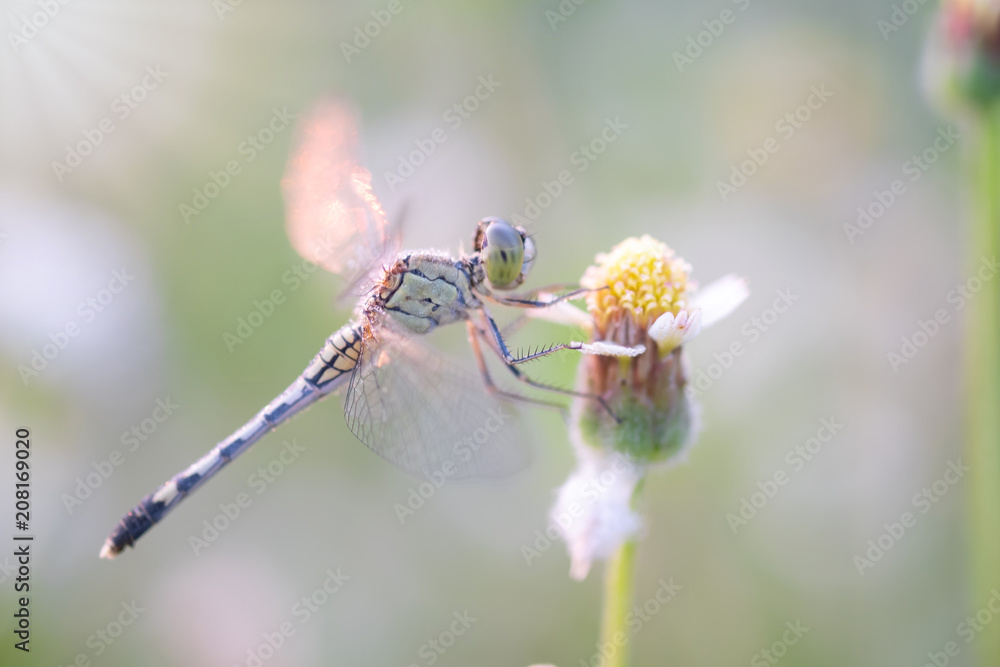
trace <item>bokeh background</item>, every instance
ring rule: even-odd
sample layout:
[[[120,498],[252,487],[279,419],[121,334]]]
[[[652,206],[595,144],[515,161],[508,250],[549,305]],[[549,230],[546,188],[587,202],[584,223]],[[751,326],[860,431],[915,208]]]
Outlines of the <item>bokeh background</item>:
[[[417,483],[364,449],[345,428],[338,398],[311,410],[260,443],[114,563],[97,560],[98,548],[123,511],[235,429],[288,384],[351,311],[335,301],[342,283],[320,270],[294,288],[283,277],[300,262],[285,237],[280,182],[294,131],[278,130],[260,150],[245,147],[277,113],[301,114],[326,94],[352,99],[361,115],[365,160],[390,215],[405,215],[408,245],[458,248],[483,215],[520,216],[563,168],[575,180],[531,221],[540,253],[531,284],[576,281],[595,255],[628,235],[653,234],[686,258],[703,284],[732,271],[748,277],[753,295],[737,312],[689,345],[692,374],[706,371],[735,340],[747,349],[702,392],[704,432],[685,465],[657,472],[647,484],[635,596],[640,604],[671,578],[682,588],[633,638],[635,665],[769,664],[763,655],[796,620],[810,630],[779,659],[783,665],[920,665],[956,636],[956,626],[990,594],[965,588],[961,480],[922,514],[912,499],[959,458],[962,314],[946,296],[972,274],[966,258],[960,147],[952,146],[914,182],[903,169],[951,123],[927,108],[917,73],[934,2],[925,3],[889,33],[890,1],[652,2],[424,2],[386,3],[74,0],[66,4],[4,0],[0,21],[0,408],[5,470],[11,470],[15,428],[31,428],[33,476],[32,642],[30,656],[12,650],[13,559],[0,554],[4,664],[69,665],[81,655],[95,665],[253,665],[251,656],[284,621],[296,629],[266,665],[596,665],[601,570],[580,583],[570,579],[564,546],[556,543],[527,563],[557,489],[574,465],[565,427],[556,413],[528,414],[537,443],[534,466],[502,484],[445,486],[401,525],[394,509]],[[254,501],[198,556],[188,540],[243,491]],[[911,361],[894,369],[886,358],[942,307],[951,317]],[[277,288],[286,300],[233,352],[222,338]],[[727,517],[779,470],[789,481],[735,534]],[[780,148],[734,193],[721,197],[718,184],[771,136]],[[401,185],[385,175],[437,127],[448,137]],[[878,561],[860,571],[855,560],[907,510],[917,519]],[[339,568],[350,579],[303,623],[292,608]],[[72,321],[79,332],[36,378],[17,371]],[[844,427],[799,471],[785,460],[831,417]],[[583,172],[572,156],[616,117],[628,127]],[[258,495],[249,478],[293,440],[305,450]],[[844,231],[897,178],[906,191],[861,235]],[[241,170],[196,216],[180,211],[232,160]],[[66,498],[117,449],[125,460],[79,505]],[[476,91],[480,76],[500,83],[457,128],[444,114]],[[814,86],[832,93],[790,136],[775,125],[806,102]],[[152,417],[158,400],[178,406],[130,452],[121,435]],[[532,366],[539,379],[569,384],[576,360],[568,357]],[[97,313],[80,306],[107,288],[116,270],[135,277]],[[441,654],[430,647],[464,611],[477,620]],[[109,644],[98,637],[133,600],[142,613]],[[799,297],[787,312],[758,328],[780,289]],[[356,53],[344,51],[375,17],[390,21]],[[534,323],[521,340],[550,342],[572,334]],[[98,145],[68,171],[67,151],[84,140]],[[976,642],[962,642],[951,664],[970,665]],[[679,68],[677,59],[701,33],[702,50]],[[14,505],[6,491],[0,514],[11,527]],[[437,342],[460,352],[461,331]]]

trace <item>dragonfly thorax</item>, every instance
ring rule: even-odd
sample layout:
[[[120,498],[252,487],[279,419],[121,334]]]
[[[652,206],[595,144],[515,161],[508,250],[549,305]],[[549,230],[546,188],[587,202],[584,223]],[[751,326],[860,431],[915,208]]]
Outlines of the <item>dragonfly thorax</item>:
[[[392,266],[387,268],[364,306],[363,313],[370,322],[389,323],[408,332],[424,335],[438,326],[467,319],[469,310],[482,307],[475,293],[475,270],[467,260],[457,260],[444,253],[425,251],[400,256]]]

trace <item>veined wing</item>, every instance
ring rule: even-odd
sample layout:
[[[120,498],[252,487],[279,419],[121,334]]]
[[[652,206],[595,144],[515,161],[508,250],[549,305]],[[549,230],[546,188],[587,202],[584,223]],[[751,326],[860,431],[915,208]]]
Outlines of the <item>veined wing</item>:
[[[531,458],[527,441],[516,414],[510,404],[488,393],[481,378],[455,365],[416,341],[379,329],[375,338],[367,341],[351,378],[345,401],[345,415],[349,427],[363,443],[394,465],[421,476],[433,475],[449,479],[502,476],[525,468]]]
[[[351,285],[361,282],[391,254],[396,250],[382,205],[372,191],[371,174],[357,162],[359,149],[357,126],[353,114],[344,104],[327,99],[310,111],[297,127],[296,147],[289,160],[282,183],[286,206],[286,229],[294,248],[305,259],[341,276]]]

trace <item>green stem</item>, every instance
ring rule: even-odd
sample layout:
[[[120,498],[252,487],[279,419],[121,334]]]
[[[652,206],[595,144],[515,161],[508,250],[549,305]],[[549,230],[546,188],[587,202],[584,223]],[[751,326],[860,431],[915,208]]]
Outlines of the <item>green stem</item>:
[[[627,627],[626,617],[630,609],[634,578],[634,567],[636,544],[635,540],[629,540],[619,547],[615,554],[606,564],[604,586],[604,604],[602,616],[600,643],[602,647],[608,647],[611,654],[604,667],[625,667],[627,663],[630,638]]]
[[[1000,276],[983,280],[983,288],[969,302],[966,356],[967,402],[966,456],[970,469],[968,487],[971,589],[969,599],[974,609],[980,609],[995,588],[1000,589]],[[975,210],[972,238],[970,275],[975,275],[984,261],[1000,255],[1000,110],[992,109],[984,112],[981,119],[981,135],[977,144]],[[1000,623],[993,623],[984,629],[977,641],[980,665],[1000,665]]]

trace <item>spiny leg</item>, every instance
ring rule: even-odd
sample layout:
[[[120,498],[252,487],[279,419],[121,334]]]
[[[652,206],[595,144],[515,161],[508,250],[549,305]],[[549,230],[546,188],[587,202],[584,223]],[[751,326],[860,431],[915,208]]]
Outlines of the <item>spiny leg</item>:
[[[469,320],[467,324],[469,341],[477,364],[488,392],[491,394],[514,400],[556,409],[565,413],[565,407],[559,404],[530,397],[501,389],[493,380],[485,361],[478,336],[486,333]]]
[[[549,347],[524,356],[516,357],[508,349],[497,324],[493,318],[488,314],[484,308],[482,311],[485,318],[488,323],[497,346],[496,350],[507,366],[512,368],[516,365],[547,356],[553,353],[564,349],[579,350],[583,349],[583,344],[578,342],[562,343],[553,345]]]
[[[482,328],[468,322],[469,328],[485,340],[517,380],[535,388],[574,397],[595,400],[617,421],[621,421],[604,398],[598,395],[586,393],[546,384],[533,379],[522,371],[509,361],[511,357],[494,319],[483,309],[483,316],[488,322],[493,333],[492,337]],[[478,351],[478,340],[473,347]],[[550,351],[556,351],[557,347],[553,347]],[[579,349],[566,347],[566,349]]]
[[[505,363],[509,366],[520,364],[550,355],[561,350],[572,350],[587,354],[615,357],[634,357],[645,352],[645,345],[640,345],[629,347],[606,341],[597,341],[586,343],[577,341],[555,344],[543,349],[539,348],[534,351],[522,356],[516,356],[512,354],[505,344],[503,335],[495,321],[484,306],[480,308],[488,322],[498,346],[498,351]],[[520,322],[515,321],[515,326]]]

